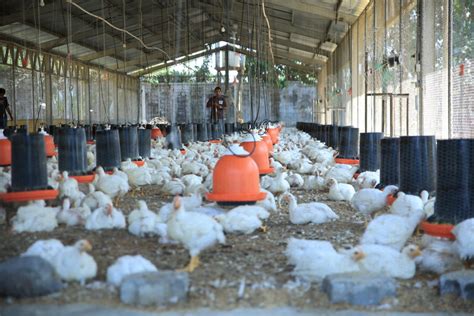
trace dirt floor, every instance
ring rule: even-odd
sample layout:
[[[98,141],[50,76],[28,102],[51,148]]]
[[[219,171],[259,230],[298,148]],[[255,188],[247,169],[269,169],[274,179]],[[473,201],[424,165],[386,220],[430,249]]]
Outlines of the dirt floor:
[[[284,252],[288,237],[329,240],[336,248],[356,244],[364,229],[363,218],[354,212],[347,203],[327,201],[325,193],[310,193],[292,190],[299,202],[324,201],[341,217],[338,221],[319,225],[292,225],[289,221],[286,205],[279,214],[272,214],[266,223],[269,228],[268,233],[256,232],[250,235],[227,235],[227,243],[208,250],[201,254],[201,266],[190,275],[191,287],[187,302],[168,307],[148,308],[152,310],[189,309],[200,307],[219,309],[230,309],[238,307],[260,307],[293,306],[299,308],[328,308],[339,310],[355,307],[342,304],[330,304],[326,295],[320,290],[320,284],[300,284],[291,275],[292,266],[288,265]],[[127,230],[105,230],[94,232],[79,228],[61,226],[50,233],[29,233],[13,234],[8,226],[2,225],[0,229],[0,261],[18,255],[26,250],[35,240],[57,238],[65,244],[71,244],[80,239],[88,239],[94,247],[91,254],[97,262],[99,268],[97,277],[84,287],[71,283],[62,292],[41,298],[17,300],[0,299],[0,304],[13,304],[50,303],[56,304],[85,303],[121,306],[118,292],[105,284],[106,269],[120,256],[140,254],[148,259],[160,269],[173,269],[182,268],[189,259],[187,251],[179,245],[164,245],[159,243],[157,238],[140,238],[129,234]],[[406,281],[399,281],[398,298],[385,301],[384,305],[368,308],[374,310],[406,311],[417,312],[474,312],[474,302],[465,302],[461,299],[453,296],[439,297],[437,286],[437,276],[418,273],[414,279]],[[136,199],[145,199],[150,209],[158,210],[162,203],[171,201],[172,197],[161,196],[155,186],[142,187],[143,197],[133,197],[130,192],[120,201],[120,207],[126,215],[134,208]],[[8,209],[8,219],[14,215],[14,210]],[[244,286],[243,296],[239,298],[239,290]],[[418,241],[416,236],[412,242]]]

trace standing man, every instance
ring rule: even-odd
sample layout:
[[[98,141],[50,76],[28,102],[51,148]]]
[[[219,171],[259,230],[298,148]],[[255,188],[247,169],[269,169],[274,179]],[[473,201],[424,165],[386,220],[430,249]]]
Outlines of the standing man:
[[[222,133],[224,130],[224,110],[227,106],[227,104],[225,98],[222,94],[221,88],[217,86],[214,90],[214,95],[211,97],[209,99],[206,107],[211,109],[211,113],[210,117],[212,123],[218,123],[220,126]]]
[[[13,118],[9,105],[7,98],[8,97],[5,97],[6,90],[4,88],[0,88],[0,129],[3,129],[7,128],[7,120],[8,122],[7,113],[12,121],[14,119]]]

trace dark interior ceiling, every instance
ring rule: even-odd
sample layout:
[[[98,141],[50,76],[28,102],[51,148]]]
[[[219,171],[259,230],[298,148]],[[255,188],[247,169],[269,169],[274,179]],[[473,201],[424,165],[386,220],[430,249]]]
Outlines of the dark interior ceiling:
[[[166,52],[146,48],[137,40],[85,13],[65,0],[44,0],[44,6],[40,6],[40,0],[1,0],[0,5],[0,40],[7,41],[65,56],[69,53],[77,60],[99,65],[112,70],[139,75],[164,67],[163,62],[167,60],[171,63],[177,58],[205,50],[211,44],[222,41],[240,45],[240,52],[249,53],[247,49],[257,50],[269,56],[268,26],[262,14],[262,2],[269,21],[271,32],[271,45],[275,62],[299,69],[317,71],[331,52],[322,43],[327,42],[338,44],[350,26],[361,13],[369,0],[162,0],[71,0],[91,13],[104,18],[115,26],[122,28],[140,38],[148,47],[158,47]]]

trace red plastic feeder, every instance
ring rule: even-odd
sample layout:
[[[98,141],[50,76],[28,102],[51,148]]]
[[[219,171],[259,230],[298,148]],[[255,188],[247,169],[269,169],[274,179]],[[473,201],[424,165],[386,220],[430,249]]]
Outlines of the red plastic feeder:
[[[57,155],[55,148],[54,139],[51,135],[44,135],[45,150],[46,154],[47,157],[51,157]]]
[[[209,140],[209,142],[214,144],[218,144],[222,142],[222,141],[217,139],[215,140]]]
[[[88,145],[94,145],[95,143],[95,141],[94,140],[90,140],[86,142]]]
[[[247,155],[247,157],[235,156],[229,150],[218,161],[213,172],[213,192],[207,193],[206,198],[211,201],[230,203],[251,203],[262,200],[266,197],[266,193],[260,191],[259,169],[255,161]],[[244,154],[248,155],[242,148],[235,144],[229,147],[234,153],[240,155]]]
[[[12,192],[4,193],[0,194],[0,200],[8,203],[13,202],[25,202],[35,200],[52,200],[57,198],[59,194],[59,190],[37,190],[33,191],[17,192]]]
[[[158,128],[152,128],[151,133],[151,138],[156,140],[158,138],[163,137],[163,135],[160,129]]]
[[[94,181],[95,177],[95,173],[91,174],[78,176],[75,176],[69,175],[69,177],[74,179],[79,183],[92,183]]]
[[[250,157],[255,161],[259,169],[259,174],[268,174],[274,172],[274,168],[270,166],[269,158],[269,154],[267,144],[261,139],[259,135],[254,134],[255,139],[250,135],[240,144],[248,153],[252,153]]]
[[[132,161],[132,162],[139,167],[143,167],[145,163],[145,161],[141,160],[136,160]]]
[[[279,141],[279,132],[278,128],[267,128],[266,130],[270,137],[271,137],[272,141],[273,144],[277,144]]]
[[[268,150],[269,154],[272,155],[273,153],[273,143],[271,137],[266,133],[262,136],[262,140],[266,143]]]
[[[335,158],[335,162],[339,164],[357,165],[359,165],[359,160],[357,159],[351,159],[339,158]]]
[[[453,240],[455,240],[455,236],[452,234],[452,230],[454,227],[454,225],[448,224],[444,224],[430,223],[424,220],[421,224],[421,228],[426,234],[437,237],[446,238]]]
[[[0,166],[7,166],[11,165],[11,143],[8,139],[4,138],[6,139],[0,139]]]

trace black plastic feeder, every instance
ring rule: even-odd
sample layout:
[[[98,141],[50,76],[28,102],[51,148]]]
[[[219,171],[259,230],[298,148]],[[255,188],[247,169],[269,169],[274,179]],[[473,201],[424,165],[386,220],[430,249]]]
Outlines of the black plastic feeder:
[[[225,123],[225,133],[226,135],[230,135],[234,133],[235,126],[234,123]]]
[[[194,131],[193,124],[189,123],[187,124],[182,124],[181,127],[181,133],[182,143],[186,145],[187,145],[194,141]]]
[[[139,159],[138,140],[137,126],[127,126],[119,128],[120,144],[121,156],[122,162],[128,159],[135,160]]]
[[[11,136],[12,149],[12,162],[11,167],[12,173],[11,186],[12,192],[20,192],[38,190],[45,190],[48,188],[47,173],[46,157],[44,139],[44,135],[38,134],[27,135],[22,133],[17,133]]]
[[[452,139],[448,140],[438,140],[437,145],[437,177],[442,181],[437,181],[436,188],[435,215],[429,220],[441,223],[447,223],[455,225],[467,219],[474,217],[474,207],[473,203],[474,189],[472,178],[472,173],[474,172],[472,160],[474,159],[474,140],[470,139]]]
[[[338,157],[346,159],[356,159],[358,156],[358,144],[359,132],[358,128],[354,128],[350,126],[343,126],[339,128],[339,144],[338,149],[339,153]]]
[[[168,144],[168,149],[175,149],[182,150],[181,132],[177,125],[173,124],[173,125],[168,126],[166,130],[166,140]]]
[[[384,133],[360,133],[360,148],[359,152],[360,162],[360,172],[369,171],[375,171],[380,169],[381,154],[380,143]]]
[[[406,193],[418,195],[423,189],[431,193],[435,189],[436,185],[435,175],[436,169],[436,142],[434,136],[404,136],[400,138],[400,190]]]
[[[381,151],[380,179],[380,184],[383,186],[394,185],[399,186],[400,182],[400,138],[383,138],[380,143]]]
[[[207,124],[203,123],[198,123],[197,125],[196,123],[197,133],[196,137],[197,141],[199,141],[203,142],[208,140],[209,139],[208,136]]]
[[[146,128],[148,129],[138,129],[138,143],[139,155],[142,159],[151,157],[151,129]]]
[[[111,170],[115,167],[119,168],[121,164],[121,153],[120,146],[119,131],[115,129],[111,129],[109,130],[105,130],[97,131],[96,136],[96,165],[101,166],[107,171]]]
[[[69,174],[73,176],[85,175],[87,172],[87,161],[86,138],[84,128],[70,128],[66,127],[58,130],[58,165],[60,171],[68,171]]]

